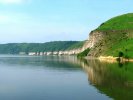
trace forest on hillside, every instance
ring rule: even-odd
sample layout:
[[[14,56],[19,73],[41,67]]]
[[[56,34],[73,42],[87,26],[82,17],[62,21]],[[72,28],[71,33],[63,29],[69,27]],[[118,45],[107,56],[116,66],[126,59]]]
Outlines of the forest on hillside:
[[[27,54],[30,52],[45,52],[58,51],[62,51],[76,49],[82,47],[84,43],[83,41],[54,41],[54,42],[38,43],[12,43],[4,44],[0,44],[0,54],[19,54],[21,52],[25,52]]]

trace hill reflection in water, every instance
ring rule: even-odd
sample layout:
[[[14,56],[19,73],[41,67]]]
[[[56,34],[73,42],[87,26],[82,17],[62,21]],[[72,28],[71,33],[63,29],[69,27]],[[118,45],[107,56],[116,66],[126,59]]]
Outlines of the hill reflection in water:
[[[0,77],[1,81],[0,88],[0,98],[5,100],[9,100],[9,98],[13,98],[12,100],[19,98],[19,100],[29,100],[29,98],[32,100],[62,100],[60,99],[67,100],[80,100],[82,99],[85,100],[91,99],[96,100],[107,100],[111,98],[115,100],[132,100],[133,98],[133,63],[127,63],[123,64],[115,63],[109,63],[101,62],[97,60],[91,60],[77,59],[77,57],[73,56],[22,56],[0,55]],[[3,90],[4,87],[4,92]],[[3,98],[8,98],[6,99]],[[25,99],[22,98],[27,98]]]
[[[88,81],[99,90],[99,92],[103,93],[112,98],[115,100],[132,100],[133,98],[133,63],[127,63],[123,64],[115,63],[111,63],[101,62],[97,60],[83,60],[82,58],[81,63],[82,61],[82,66],[85,71],[88,75]]]

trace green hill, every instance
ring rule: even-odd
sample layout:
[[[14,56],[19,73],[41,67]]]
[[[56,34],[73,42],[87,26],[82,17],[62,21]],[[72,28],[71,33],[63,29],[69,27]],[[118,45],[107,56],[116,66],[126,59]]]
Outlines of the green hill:
[[[126,14],[119,16],[113,18],[104,23],[103,23],[95,30],[102,31],[117,30],[132,30],[133,28],[133,13],[128,13],[130,14]]]
[[[119,16],[115,17],[102,24],[95,30],[93,31],[96,32],[103,32],[101,33],[105,36],[103,36],[103,40],[102,38],[98,43],[95,44],[94,48],[92,48],[89,54],[91,54],[93,56],[113,56],[118,57],[122,52],[122,56],[126,57],[127,58],[133,58],[133,13],[128,13],[130,14],[126,14]]]
[[[82,47],[82,46],[84,43],[85,42],[77,41],[54,41],[54,42],[38,43],[14,43],[4,44],[0,44],[0,54],[19,54],[19,52],[27,52],[25,53],[32,52],[45,52],[58,51],[62,51],[76,49]]]

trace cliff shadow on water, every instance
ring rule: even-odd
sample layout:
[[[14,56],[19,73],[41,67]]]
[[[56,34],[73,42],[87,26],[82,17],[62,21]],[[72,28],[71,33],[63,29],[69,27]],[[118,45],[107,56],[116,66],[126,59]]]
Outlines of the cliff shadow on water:
[[[133,67],[133,63],[124,63],[124,64],[116,62],[117,63],[113,63],[101,62],[98,60],[92,60],[80,59],[80,60],[82,63],[82,67],[86,73],[87,73],[88,77],[89,84],[93,85],[95,87],[99,90],[99,92],[104,94],[115,100],[132,100],[133,98]]]

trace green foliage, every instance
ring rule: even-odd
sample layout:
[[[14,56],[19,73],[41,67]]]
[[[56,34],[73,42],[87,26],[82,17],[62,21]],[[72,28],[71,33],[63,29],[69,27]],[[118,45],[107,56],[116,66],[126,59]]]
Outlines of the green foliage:
[[[113,18],[102,24],[94,31],[99,31],[103,33],[104,35],[103,39],[98,42],[93,49],[93,55],[96,56],[111,56],[118,57],[120,56],[120,52],[124,53],[123,54],[123,57],[128,58],[133,58],[133,13],[129,13],[131,14],[127,14],[123,15]]]
[[[124,53],[120,51],[119,53],[119,57],[123,57],[124,55]]]
[[[120,57],[120,52],[124,53],[123,54],[123,57],[128,58],[133,58],[133,39],[128,39],[130,40],[124,40],[120,41],[112,46],[112,48],[108,49],[107,48],[106,54],[109,55],[118,56],[118,52]]]
[[[133,29],[133,13],[128,13],[130,14],[126,14],[119,16],[115,17],[100,25],[97,30],[101,31],[112,30],[128,30]]]
[[[82,41],[80,42],[79,42],[69,47],[68,50],[76,49],[81,48],[82,48],[85,42],[86,41]]]
[[[14,43],[4,44],[0,44],[0,54],[19,54],[21,52],[26,52],[24,53],[33,52],[46,52],[50,51],[48,52],[55,51],[64,51],[70,49],[68,50],[75,48],[79,48],[82,46],[78,45],[83,43],[80,41],[54,41],[54,42],[38,43]]]
[[[86,57],[88,54],[90,50],[89,48],[85,50],[77,55],[77,57],[81,58],[79,57],[83,58],[81,57]]]

